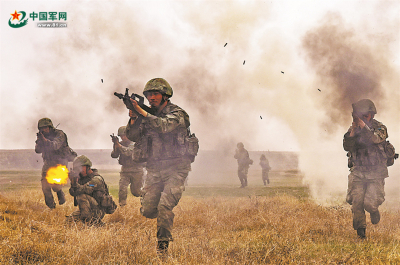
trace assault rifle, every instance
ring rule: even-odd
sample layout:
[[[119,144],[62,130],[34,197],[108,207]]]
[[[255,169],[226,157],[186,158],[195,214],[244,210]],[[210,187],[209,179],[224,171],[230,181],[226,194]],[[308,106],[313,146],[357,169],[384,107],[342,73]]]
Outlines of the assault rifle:
[[[139,126],[142,120],[143,116],[137,113],[130,100],[131,99],[138,101],[138,104],[142,109],[151,114],[154,114],[154,110],[144,104],[144,97],[137,94],[133,93],[129,97],[129,90],[130,89],[126,88],[125,94],[114,92],[114,95],[120,99],[122,99],[127,109],[131,110],[137,114],[138,116],[136,120],[135,119],[134,127],[135,127]]]
[[[139,95],[135,93],[132,93],[130,97],[129,94],[129,90],[130,89],[126,88],[125,94],[114,92],[114,95],[120,99],[122,99],[124,104],[125,104],[128,109],[133,111],[136,113],[137,113],[132,104],[130,100],[131,98],[134,100],[138,101],[138,105],[144,110],[147,112],[152,113],[153,113],[153,110],[149,107],[144,104],[144,97]]]
[[[115,136],[114,133],[109,136],[113,139],[111,140],[115,143],[120,141],[119,140],[118,136]]]

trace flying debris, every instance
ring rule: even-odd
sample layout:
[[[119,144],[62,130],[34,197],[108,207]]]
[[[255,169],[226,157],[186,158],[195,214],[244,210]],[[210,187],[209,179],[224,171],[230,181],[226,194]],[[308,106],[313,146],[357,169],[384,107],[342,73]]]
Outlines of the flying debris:
[[[243,63],[244,66],[245,62],[245,60]]]
[[[227,43],[225,43],[224,47],[228,46],[227,45]]]
[[[321,90],[319,89],[317,90],[321,92]]]
[[[102,84],[103,83],[103,79],[101,79]]]
[[[260,119],[262,119],[262,116],[260,116]]]
[[[282,74],[285,74],[283,73],[285,72],[281,71]]]

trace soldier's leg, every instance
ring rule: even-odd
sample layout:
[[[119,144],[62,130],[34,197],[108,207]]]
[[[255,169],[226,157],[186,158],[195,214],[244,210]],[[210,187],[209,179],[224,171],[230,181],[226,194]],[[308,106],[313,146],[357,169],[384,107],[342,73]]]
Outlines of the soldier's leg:
[[[243,168],[239,167],[238,170],[238,176],[241,183],[241,187],[245,187],[245,178],[243,170]]]
[[[348,186],[346,198],[346,202],[350,204],[351,206],[352,204],[353,199],[351,194],[353,186],[353,175],[351,172],[348,176]]]
[[[243,175],[245,186],[248,186],[247,179],[248,171],[248,167],[246,167],[245,169],[244,167],[243,174]]]
[[[356,230],[360,228],[366,229],[366,219],[364,207],[364,197],[366,189],[367,184],[363,181],[354,181],[356,180],[352,181],[352,187],[351,192],[352,202],[353,224],[353,228]]]
[[[124,206],[126,205],[127,195],[127,189],[130,182],[130,174],[125,172],[120,172],[119,188],[119,192],[118,196],[119,198],[119,202],[120,206]]]
[[[136,197],[140,197],[141,195],[141,191],[143,180],[143,170],[139,171],[131,172],[130,177],[130,188],[132,195]]]
[[[41,183],[42,189],[45,199],[45,203],[50,209],[54,209],[56,206],[52,192],[51,186],[47,181],[45,177],[46,177],[46,172],[42,172],[42,176]]]
[[[379,223],[380,219],[380,214],[378,208],[384,201],[385,200],[384,183],[384,179],[373,179],[368,182],[364,200],[364,206],[365,210],[369,212],[372,224],[376,224]]]
[[[52,189],[55,193],[56,192],[58,198],[59,204],[60,205],[64,204],[66,201],[64,192],[62,190],[62,185],[52,184],[51,185]]]
[[[148,169],[147,171],[146,180],[142,192],[141,203],[141,207],[140,211],[142,215],[148,218],[152,219],[158,217],[158,206],[160,199],[162,190],[164,189],[164,185],[161,180],[161,175],[159,171],[153,170]]]
[[[159,213],[157,219],[157,237],[158,241],[172,241],[172,234],[174,216],[173,209],[178,203],[181,197],[184,190],[184,183],[187,177],[190,170],[190,164],[186,163],[182,163],[176,167],[162,172],[162,177],[165,182],[165,186],[162,192],[158,208]]]

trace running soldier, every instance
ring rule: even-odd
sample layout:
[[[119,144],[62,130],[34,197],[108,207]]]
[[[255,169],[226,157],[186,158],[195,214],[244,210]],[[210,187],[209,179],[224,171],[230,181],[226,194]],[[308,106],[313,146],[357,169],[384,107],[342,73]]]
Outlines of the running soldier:
[[[132,141],[141,143],[141,152],[137,158],[147,160],[146,166],[147,174],[142,193],[141,204],[142,206],[140,210],[142,215],[148,218],[157,218],[157,253],[162,257],[166,257],[168,252],[169,242],[173,240],[172,233],[174,216],[173,209],[178,203],[184,190],[184,184],[198,150],[198,141],[194,134],[190,134],[189,128],[190,124],[189,119],[189,115],[181,108],[169,102],[173,94],[173,90],[167,81],[161,78],[155,78],[146,83],[143,93],[149,102],[153,111],[153,114],[148,113],[139,106],[137,101],[130,99],[136,111],[141,116],[143,120],[140,124],[136,124],[137,118],[135,113],[131,110],[129,111],[130,119],[127,126],[126,133],[127,137]]]
[[[111,153],[111,158],[118,158],[118,161],[121,166],[120,178],[119,185],[119,205],[122,207],[127,204],[127,189],[130,184],[130,190],[133,196],[138,197],[141,195],[141,189],[143,181],[143,163],[135,162],[133,158],[135,146],[126,136],[126,126],[121,126],[118,130],[118,136],[120,136],[122,141],[118,141],[118,137],[112,137],[113,145],[113,150]]]
[[[45,203],[50,209],[54,209],[56,206],[52,192],[52,190],[57,194],[59,205],[64,204],[66,200],[64,192],[62,190],[62,185],[58,184],[50,184],[46,178],[47,172],[49,169],[58,165],[62,165],[66,167],[71,156],[73,151],[69,148],[66,134],[61,130],[55,129],[50,118],[43,118],[38,121],[38,127],[39,131],[37,134],[37,139],[35,142],[35,153],[42,153],[43,162],[41,182],[43,192],[45,199]]]
[[[235,152],[234,158],[237,159],[238,165],[238,176],[241,183],[241,187],[239,188],[243,188],[247,186],[247,177],[249,166],[254,163],[253,162],[249,157],[248,151],[245,149],[243,143],[239,142],[237,145],[237,148]]]
[[[268,184],[270,183],[269,178],[269,172],[271,169],[268,159],[266,158],[264,154],[262,154],[260,158],[260,163],[259,163],[262,168],[262,179],[265,187],[268,182]]]
[[[378,224],[380,220],[380,214],[378,208],[385,200],[384,186],[385,180],[388,176],[387,161],[387,156],[384,149],[384,145],[388,136],[387,127],[373,118],[377,112],[374,103],[368,99],[364,99],[352,104],[353,112],[353,121],[351,126],[348,131],[344,136],[343,145],[345,151],[348,151],[350,172],[348,179],[348,188],[346,200],[352,206],[353,222],[353,228],[357,231],[357,235],[361,238],[366,238],[366,218],[365,211],[370,212],[371,224]]]

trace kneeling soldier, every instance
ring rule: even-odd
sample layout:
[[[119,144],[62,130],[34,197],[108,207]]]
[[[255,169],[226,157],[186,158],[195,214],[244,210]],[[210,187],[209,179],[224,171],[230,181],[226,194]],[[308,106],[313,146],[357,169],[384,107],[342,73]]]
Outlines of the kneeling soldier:
[[[74,205],[79,207],[79,209],[75,211],[69,216],[67,216],[67,220],[79,220],[89,225],[95,225],[102,224],[101,220],[104,216],[106,212],[102,204],[102,202],[108,193],[108,188],[103,179],[99,174],[97,169],[91,169],[92,163],[86,156],[82,155],[76,158],[73,162],[73,172],[70,172],[71,186],[69,192],[74,198]]]

